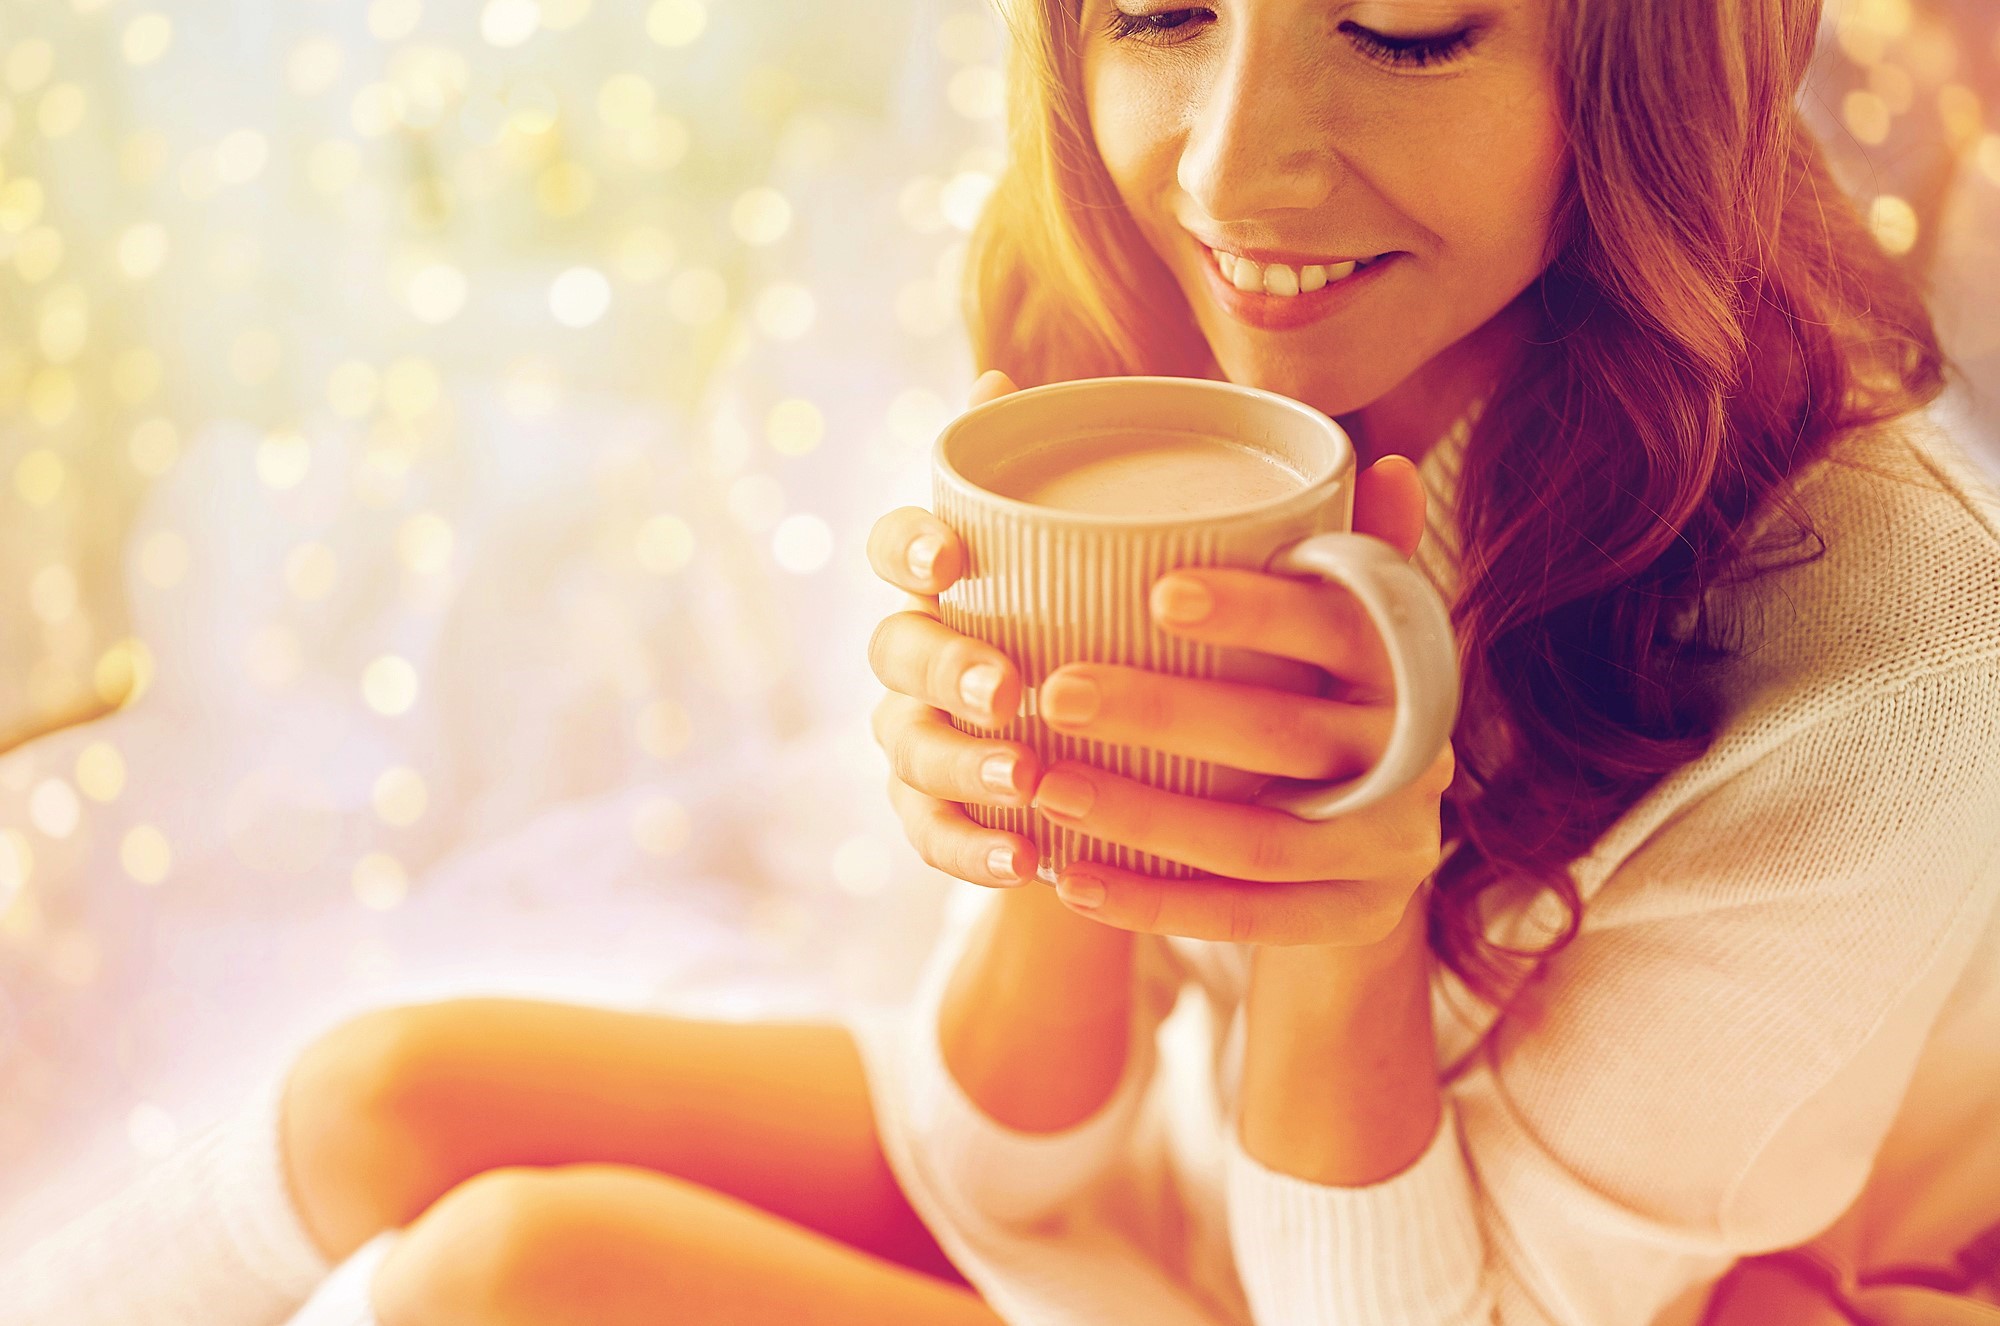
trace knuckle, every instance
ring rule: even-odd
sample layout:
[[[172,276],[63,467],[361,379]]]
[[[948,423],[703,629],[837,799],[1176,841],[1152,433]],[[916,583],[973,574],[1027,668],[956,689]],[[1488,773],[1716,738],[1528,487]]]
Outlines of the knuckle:
[[[1238,943],[1248,942],[1255,936],[1255,921],[1250,888],[1240,884],[1224,885],[1224,931],[1229,942]]]
[[[879,621],[871,633],[867,647],[867,656],[870,666],[876,677],[886,685],[890,685],[889,670],[889,643],[898,627],[895,623],[905,614],[901,611],[887,615]]]
[[[1255,732],[1264,749],[1271,751],[1276,771],[1291,777],[1324,780],[1340,777],[1347,766],[1342,754],[1347,736],[1341,729],[1340,710],[1324,702],[1299,707],[1292,705],[1274,706],[1262,711]]]
[[[1291,844],[1277,826],[1266,826],[1254,830],[1249,837],[1246,856],[1251,877],[1259,879],[1282,879],[1287,877],[1293,856]]]
[[[921,771],[918,760],[912,750],[912,744],[906,737],[895,741],[885,749],[894,777],[905,785],[922,791]]]
[[[1165,919],[1165,890],[1156,885],[1145,885],[1133,891],[1137,894],[1134,912],[1139,928],[1149,932],[1157,932],[1162,930]]]

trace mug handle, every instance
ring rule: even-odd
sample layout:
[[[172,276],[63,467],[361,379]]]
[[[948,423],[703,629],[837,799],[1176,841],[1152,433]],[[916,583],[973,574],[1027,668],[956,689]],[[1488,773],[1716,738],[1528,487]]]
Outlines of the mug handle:
[[[1455,642],[1446,606],[1428,579],[1389,544],[1373,536],[1342,531],[1315,534],[1281,549],[1266,562],[1265,571],[1314,577],[1340,584],[1358,599],[1381,636],[1390,664],[1396,698],[1396,712],[1386,750],[1372,768],[1356,778],[1334,783],[1278,778],[1250,798],[1253,803],[1284,810],[1304,819],[1323,820],[1367,806],[1410,783],[1426,769],[1451,736],[1460,700],[1460,676]]]

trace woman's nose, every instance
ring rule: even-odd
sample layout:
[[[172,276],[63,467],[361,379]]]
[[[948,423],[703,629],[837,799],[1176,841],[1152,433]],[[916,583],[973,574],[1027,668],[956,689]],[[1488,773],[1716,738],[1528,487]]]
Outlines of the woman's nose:
[[[1177,183],[1213,220],[1229,221],[1285,209],[1311,209],[1321,206],[1331,194],[1340,169],[1308,53],[1281,32],[1257,34],[1239,33],[1198,106],[1194,108],[1177,169]]]

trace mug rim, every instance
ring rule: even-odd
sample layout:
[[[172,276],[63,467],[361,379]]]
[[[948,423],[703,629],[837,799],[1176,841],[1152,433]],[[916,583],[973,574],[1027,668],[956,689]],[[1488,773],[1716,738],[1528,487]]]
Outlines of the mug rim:
[[[944,426],[932,447],[933,474],[981,505],[1022,518],[1057,525],[1128,529],[1169,529],[1198,527],[1233,521],[1279,519],[1317,509],[1356,467],[1356,453],[1351,440],[1339,423],[1319,409],[1277,392],[1224,380],[1163,375],[1111,375],[1053,382],[1017,390],[967,409]],[[951,460],[950,444],[969,428],[1030,398],[1040,401],[1054,395],[1084,391],[1095,393],[1161,387],[1199,393],[1217,391],[1248,399],[1260,408],[1293,416],[1296,422],[1328,434],[1334,446],[1334,462],[1327,472],[1294,491],[1237,506],[1184,515],[1098,513],[1042,505],[999,494],[967,477]]]

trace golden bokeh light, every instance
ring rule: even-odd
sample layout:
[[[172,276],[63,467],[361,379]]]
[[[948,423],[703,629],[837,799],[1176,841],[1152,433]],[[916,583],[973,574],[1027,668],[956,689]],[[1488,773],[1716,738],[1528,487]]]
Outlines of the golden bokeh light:
[[[777,242],[789,229],[792,222],[792,206],[781,192],[767,186],[760,186],[740,194],[731,206],[731,225],[738,237],[749,245],[767,245]]]
[[[107,741],[95,741],[84,747],[78,754],[76,764],[76,783],[84,795],[99,803],[109,803],[117,799],[125,787],[127,776],[125,761],[116,746]]]
[[[257,447],[255,462],[258,477],[270,488],[281,491],[295,488],[304,481],[311,467],[311,447],[309,441],[296,430],[280,430],[267,435]]]
[[[119,265],[124,274],[134,280],[145,280],[157,274],[165,263],[169,247],[169,236],[165,227],[157,222],[138,222],[127,228],[120,237],[117,252]]]
[[[1887,252],[1898,255],[1908,253],[1914,246],[1918,238],[1919,220],[1914,209],[1907,200],[1893,195],[1883,195],[1875,198],[1869,206],[1867,216],[1869,225],[1877,240]]]
[[[27,452],[16,464],[14,478],[15,488],[22,501],[32,507],[46,507],[53,503],[61,493],[67,478],[67,468],[59,455],[45,447]]]
[[[810,400],[795,398],[778,402],[770,411],[767,419],[766,434],[771,447],[780,454],[790,456],[803,455],[817,447],[824,436],[825,428],[824,418],[818,407]]]
[[[372,0],[367,10],[367,26],[370,34],[380,41],[389,42],[398,41],[412,34],[421,22],[423,10],[421,0]]]
[[[386,824],[397,827],[412,825],[422,817],[428,805],[429,793],[424,779],[414,769],[398,766],[384,771],[374,782],[371,793],[371,804],[377,816]]]
[[[655,0],[647,12],[645,24],[647,35],[663,46],[673,48],[687,46],[695,41],[706,26],[707,12],[702,0]]]
[[[408,422],[419,420],[437,408],[443,398],[443,383],[435,365],[421,356],[403,356],[389,364],[382,374],[381,391],[383,408],[395,419]]]
[[[419,682],[416,670],[405,658],[391,654],[381,656],[370,662],[363,671],[361,682],[362,697],[368,708],[381,715],[393,717],[408,713],[418,698]]]
[[[649,124],[655,115],[657,103],[657,93],[652,83],[638,74],[622,73],[610,78],[599,88],[596,101],[599,116],[606,125],[614,129],[630,131]]]
[[[30,94],[42,87],[50,77],[55,67],[55,48],[50,41],[37,37],[13,40],[0,58],[0,78],[4,78],[8,90],[20,97]]]
[[[136,15],[127,22],[121,35],[121,50],[126,61],[135,66],[146,66],[156,63],[166,55],[172,45],[173,27],[170,15],[157,12],[147,12]]]
[[[356,862],[351,875],[351,886],[356,897],[362,906],[371,910],[384,911],[392,910],[403,903],[408,894],[408,880],[406,870],[396,858],[380,852],[366,854]]]
[[[16,915],[19,903],[26,898],[33,862],[33,852],[24,834],[14,827],[0,827],[0,932],[14,932],[10,919]]]
[[[536,0],[487,0],[480,15],[480,29],[482,37],[493,46],[504,49],[522,45],[532,38],[539,29],[541,21],[540,7]]]
[[[641,567],[655,575],[669,575],[685,567],[692,559],[695,547],[693,530],[681,516],[664,513],[648,519],[639,529],[634,542],[634,552]]]
[[[162,830],[150,824],[139,824],[127,831],[120,845],[120,863],[128,875],[135,881],[143,885],[153,886],[161,883],[171,874],[173,859],[171,844]]]
[[[786,571],[798,575],[810,574],[824,568],[830,560],[833,547],[832,529],[823,517],[809,513],[793,513],[780,520],[772,534],[772,551],[775,562]]]
[[[76,792],[66,780],[55,777],[41,779],[32,789],[27,800],[29,822],[41,834],[51,839],[62,840],[74,833],[81,819],[81,804]]]
[[[79,398],[78,384],[73,374],[61,367],[53,365],[37,371],[30,379],[25,397],[29,419],[46,431],[56,430],[68,421],[76,410]],[[80,347],[80,339],[74,346],[63,338],[72,332],[80,335],[88,324],[80,319],[67,328],[60,323],[53,329],[55,333],[43,346],[45,356],[52,347],[65,351]]]
[[[129,707],[137,703],[150,688],[155,666],[153,652],[143,641],[128,637],[113,644],[100,655],[93,669],[93,681],[98,697],[106,703]]]
[[[777,282],[767,287],[757,296],[753,317],[760,331],[774,340],[796,340],[810,333],[817,316],[817,303],[809,288],[795,282]]]
[[[548,300],[550,311],[557,322],[567,327],[580,328],[589,326],[601,320],[609,308],[612,297],[611,286],[604,274],[593,267],[579,266],[567,269],[558,275],[550,286]]]
[[[433,262],[420,267],[411,277],[406,287],[405,298],[412,315],[420,321],[433,326],[446,324],[464,308],[468,292],[467,278],[459,268],[447,262]]]

